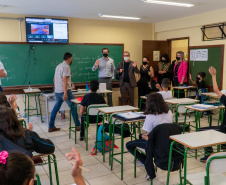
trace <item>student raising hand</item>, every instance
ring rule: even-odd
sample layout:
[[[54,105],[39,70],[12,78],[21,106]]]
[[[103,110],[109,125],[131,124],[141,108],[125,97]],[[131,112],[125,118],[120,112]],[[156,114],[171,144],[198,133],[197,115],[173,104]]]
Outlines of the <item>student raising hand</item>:
[[[71,153],[67,153],[66,156],[66,157],[70,159],[68,160],[70,161],[74,159],[75,161],[74,166],[72,168],[71,174],[73,178],[75,183],[78,185],[85,185],[85,182],[82,176],[82,171],[80,167],[78,166],[82,166],[83,163],[80,157],[80,154],[76,149],[72,148],[72,152]]]
[[[217,75],[216,74],[216,69],[215,68],[211,66],[209,69],[209,73],[213,76]]]

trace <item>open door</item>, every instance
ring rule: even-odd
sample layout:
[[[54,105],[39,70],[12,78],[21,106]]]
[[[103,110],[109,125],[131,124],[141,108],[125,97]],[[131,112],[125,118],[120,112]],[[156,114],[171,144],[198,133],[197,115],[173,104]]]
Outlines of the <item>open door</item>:
[[[157,70],[158,62],[160,62],[161,58],[160,58],[163,53],[167,53],[170,57],[170,48],[169,46],[170,42],[168,40],[164,41],[147,40],[143,40],[142,47],[142,52],[143,56],[147,56],[149,59],[150,64],[153,68],[155,72]],[[159,60],[156,61],[156,58],[154,61],[154,54],[153,54],[156,50],[158,54],[159,52]]]

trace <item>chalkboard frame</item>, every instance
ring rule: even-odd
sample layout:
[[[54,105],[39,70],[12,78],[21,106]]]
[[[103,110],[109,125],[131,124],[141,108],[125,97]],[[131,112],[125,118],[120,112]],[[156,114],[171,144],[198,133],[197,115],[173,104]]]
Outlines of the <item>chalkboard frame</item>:
[[[122,48],[122,56],[123,56],[124,48],[124,44],[122,43],[67,43],[69,44],[57,43],[52,44],[50,43],[36,43],[18,42],[0,42],[0,44],[17,44],[30,45],[34,44],[35,45],[100,45],[107,46],[105,45],[114,46],[121,46]],[[24,94],[23,89],[25,89],[29,87],[26,85],[22,85],[24,86],[11,86],[3,87],[3,90],[6,95],[9,94]],[[30,87],[35,88],[39,88],[40,90],[44,90],[53,89],[54,85],[52,84],[47,84],[43,85],[34,85]],[[86,84],[86,82],[77,82],[79,83],[75,83],[76,88],[84,88]],[[119,87],[119,81],[113,81],[113,87],[115,88]],[[123,57],[122,58],[123,61]]]
[[[195,49],[203,49],[214,48],[218,47],[221,48],[221,64],[222,68],[221,66],[220,77],[220,87],[219,85],[220,90],[222,89],[223,85],[223,75],[224,59],[224,46],[225,48],[224,44],[220,45],[209,45],[193,46],[189,46],[189,71],[190,69],[190,50]],[[208,91],[213,91],[213,86],[208,86],[206,87],[210,90]],[[190,75],[190,70],[189,73]]]

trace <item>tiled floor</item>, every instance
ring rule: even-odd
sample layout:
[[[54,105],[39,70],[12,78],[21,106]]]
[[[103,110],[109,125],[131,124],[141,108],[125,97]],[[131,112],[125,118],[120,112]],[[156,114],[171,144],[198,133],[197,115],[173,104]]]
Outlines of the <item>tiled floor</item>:
[[[121,169],[118,163],[114,162],[114,167],[111,172],[110,167],[108,164],[108,153],[106,153],[106,161],[107,162],[103,163],[103,158],[100,152],[95,156],[91,156],[90,153],[94,145],[95,135],[95,127],[90,125],[89,132],[89,149],[87,152],[85,149],[85,143],[78,140],[77,144],[74,143],[74,139],[69,139],[69,135],[68,126],[69,124],[68,115],[65,116],[68,117],[64,120],[60,120],[60,115],[57,115],[56,124],[57,127],[61,127],[61,131],[51,133],[47,133],[48,127],[40,121],[40,117],[32,117],[31,120],[34,125],[34,130],[42,137],[51,139],[54,143],[56,147],[55,154],[56,154],[58,169],[59,173],[60,185],[65,185],[74,184],[71,175],[70,176],[72,166],[67,160],[65,156],[66,153],[71,151],[72,147],[76,148],[81,154],[82,159],[85,167],[91,170],[90,173],[84,171],[83,175],[87,185],[121,185],[125,184],[130,185],[149,185],[151,181],[147,181],[145,178],[146,173],[144,167],[137,166],[137,178],[134,178],[134,172],[133,157],[130,153],[124,154],[124,179],[122,180],[120,179],[121,173]],[[190,158],[192,159],[188,159],[188,172],[190,173],[199,172],[204,170],[205,164],[200,162],[199,159]],[[48,165],[35,167],[37,171],[40,176],[42,185],[49,185],[49,178]],[[153,182],[154,185],[162,185],[166,184],[167,172],[159,169]],[[171,185],[179,183],[179,176],[178,172],[173,172],[170,176],[170,183]],[[207,126],[207,119],[203,118],[201,122],[201,126]],[[213,125],[217,124],[217,120],[213,120]],[[120,143],[119,140],[115,143],[120,147]],[[125,144],[129,139],[130,138],[125,138]],[[55,177],[53,173],[54,185],[55,183]],[[76,133],[79,135],[79,132]]]

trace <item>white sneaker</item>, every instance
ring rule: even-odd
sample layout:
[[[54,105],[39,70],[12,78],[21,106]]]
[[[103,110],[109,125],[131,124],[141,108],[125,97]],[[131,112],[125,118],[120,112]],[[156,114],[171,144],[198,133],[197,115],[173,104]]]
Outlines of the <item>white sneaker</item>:
[[[141,161],[137,160],[136,163],[137,166],[139,166],[143,167],[144,165]]]
[[[150,177],[147,173],[145,179],[148,180],[150,180]]]

